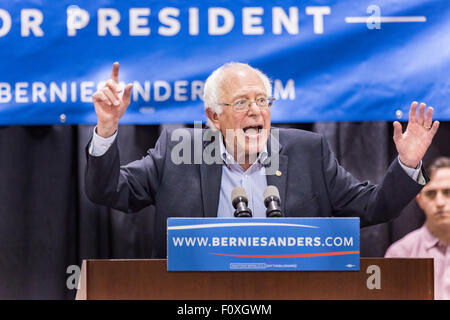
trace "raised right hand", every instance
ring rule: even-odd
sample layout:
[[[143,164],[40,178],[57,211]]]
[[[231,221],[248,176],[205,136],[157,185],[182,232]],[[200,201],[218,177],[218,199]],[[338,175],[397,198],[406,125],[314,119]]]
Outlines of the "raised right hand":
[[[118,123],[130,103],[131,97],[132,84],[127,84],[122,95],[118,83],[119,69],[119,62],[114,62],[112,70],[111,79],[107,81],[104,87],[94,93],[93,98],[94,105],[97,116],[97,134],[105,138],[112,136],[118,128]]]

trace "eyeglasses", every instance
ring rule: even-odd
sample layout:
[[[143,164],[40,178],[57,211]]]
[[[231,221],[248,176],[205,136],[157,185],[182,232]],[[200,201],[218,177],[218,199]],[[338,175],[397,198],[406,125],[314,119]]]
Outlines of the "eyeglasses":
[[[220,105],[227,106],[232,106],[233,110],[237,112],[247,112],[254,101],[260,109],[265,109],[271,107],[275,98],[269,97],[271,98],[261,97],[260,97],[255,100],[251,100],[246,98],[242,98],[237,100],[230,104],[222,103],[220,103]]]

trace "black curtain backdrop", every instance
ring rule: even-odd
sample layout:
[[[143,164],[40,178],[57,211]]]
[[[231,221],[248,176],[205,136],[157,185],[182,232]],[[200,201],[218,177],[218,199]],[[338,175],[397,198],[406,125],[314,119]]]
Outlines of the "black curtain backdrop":
[[[92,134],[93,126],[22,126],[0,127],[0,299],[73,299],[76,291],[67,289],[67,267],[71,265],[81,266],[82,259],[149,258],[151,252],[154,209],[149,207],[136,214],[127,214],[91,203],[87,198],[84,191],[85,146]],[[392,124],[384,122],[346,123],[285,124],[276,126],[298,128],[318,132],[326,136],[340,163],[357,178],[378,183],[397,154],[392,139]],[[382,257],[390,244],[423,224],[425,217],[413,200],[399,218],[391,222],[361,229],[361,257]],[[155,143],[163,126],[143,126],[121,125],[118,136],[121,160],[123,164],[142,157]],[[438,155],[450,156],[450,122],[443,122],[424,160],[426,166]]]

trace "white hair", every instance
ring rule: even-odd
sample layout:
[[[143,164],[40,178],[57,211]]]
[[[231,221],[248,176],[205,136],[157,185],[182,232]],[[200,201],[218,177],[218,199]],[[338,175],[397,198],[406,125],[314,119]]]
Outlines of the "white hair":
[[[210,109],[217,114],[221,114],[223,110],[219,100],[222,81],[226,70],[232,67],[236,67],[237,66],[242,67],[249,68],[257,74],[262,81],[265,87],[267,96],[270,97],[272,92],[272,86],[269,78],[262,72],[259,69],[251,67],[250,65],[244,63],[234,62],[230,62],[223,65],[212,72],[205,82],[204,87],[203,99],[204,103],[205,109]],[[214,130],[216,130],[215,126],[208,117],[207,122],[208,127]]]

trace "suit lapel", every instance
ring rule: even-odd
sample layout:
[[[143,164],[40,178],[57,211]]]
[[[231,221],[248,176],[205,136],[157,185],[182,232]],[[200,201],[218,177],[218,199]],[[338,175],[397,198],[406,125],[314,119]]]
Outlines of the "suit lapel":
[[[222,165],[218,164],[212,164],[210,165],[203,163],[200,165],[201,183],[202,195],[204,214],[205,217],[217,217],[217,213],[219,201],[220,191],[222,172]]]
[[[281,206],[282,212],[286,215],[285,205],[286,203],[286,195],[287,177],[288,157],[285,155],[279,155],[279,165],[276,174],[267,175],[267,186],[272,185],[278,188],[281,200]]]
[[[222,173],[222,162],[219,154],[215,154],[219,149],[217,145],[220,135],[214,131],[203,131],[204,137],[208,140],[203,142],[203,150],[205,153],[205,148],[209,145],[209,147],[215,147],[213,156],[215,160],[213,164],[206,164],[204,158],[200,166],[201,188],[202,193],[203,213],[205,217],[217,217],[217,214],[219,202]],[[212,149],[209,149],[208,152]]]
[[[267,180],[267,186],[272,185],[277,187],[280,195],[281,205],[282,212],[286,215],[286,199],[287,179],[288,157],[287,155],[282,154],[282,146],[279,141],[279,129],[273,128],[270,136],[267,143],[268,143],[269,162],[266,166]]]

